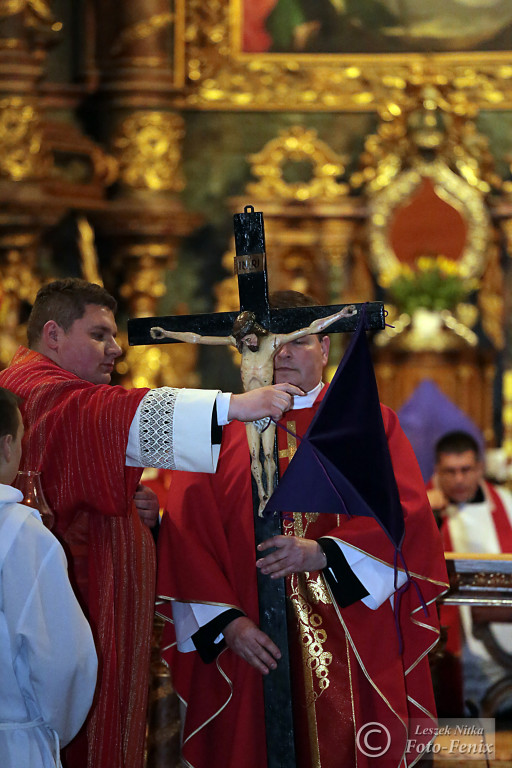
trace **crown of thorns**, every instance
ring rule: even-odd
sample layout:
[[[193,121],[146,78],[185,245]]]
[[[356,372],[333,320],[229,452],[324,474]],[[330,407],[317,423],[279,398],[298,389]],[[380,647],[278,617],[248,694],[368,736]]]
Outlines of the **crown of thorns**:
[[[256,315],[250,311],[244,311],[239,314],[233,324],[232,330],[232,334],[237,343],[237,347],[240,348],[241,339],[252,332],[258,336],[263,336],[268,335],[269,331],[259,324],[256,319]]]

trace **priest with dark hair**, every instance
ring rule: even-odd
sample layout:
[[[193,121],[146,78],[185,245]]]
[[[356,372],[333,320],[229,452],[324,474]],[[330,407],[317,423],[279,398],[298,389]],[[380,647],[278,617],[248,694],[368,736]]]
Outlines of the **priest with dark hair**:
[[[340,436],[358,475],[349,481],[363,496],[382,472],[373,445],[363,446],[368,431],[356,422],[366,412],[370,430],[381,436],[390,470],[390,497],[396,493],[397,521],[405,530],[396,537],[378,508],[373,517],[341,502],[336,515],[322,509],[324,494],[318,482],[318,508],[304,513],[283,506],[283,533],[255,547],[250,462],[245,429],[227,426],[217,476],[174,472],[160,532],[157,587],[158,611],[166,620],[162,649],[182,705],[183,726],[182,749],[184,763],[199,768],[261,768],[266,765],[262,675],[271,674],[280,662],[280,649],[258,625],[257,567],[270,579],[286,578],[297,767],[357,768],[413,766],[420,759],[435,726],[435,709],[427,655],[439,638],[435,598],[445,590],[446,573],[440,539],[414,455],[393,411],[367,396],[368,385],[347,368],[341,372],[355,399],[342,405],[347,422],[354,413],[353,435]],[[289,465],[330,389],[321,381],[329,350],[329,337],[321,334],[302,337],[284,345],[274,357],[275,382],[288,381],[303,389],[277,430],[281,481],[274,496],[284,489]],[[293,306],[317,303],[293,291],[272,295],[272,306]],[[430,736],[412,735],[418,722],[430,724]],[[382,493],[382,508],[391,506]]]

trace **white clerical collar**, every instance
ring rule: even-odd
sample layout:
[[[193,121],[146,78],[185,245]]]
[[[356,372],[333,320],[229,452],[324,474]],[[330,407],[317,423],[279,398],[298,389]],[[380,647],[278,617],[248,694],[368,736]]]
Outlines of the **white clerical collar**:
[[[308,392],[304,395],[300,396],[293,396],[293,402],[291,410],[308,408],[312,406],[316,400],[318,395],[325,384],[321,380],[317,386]]]

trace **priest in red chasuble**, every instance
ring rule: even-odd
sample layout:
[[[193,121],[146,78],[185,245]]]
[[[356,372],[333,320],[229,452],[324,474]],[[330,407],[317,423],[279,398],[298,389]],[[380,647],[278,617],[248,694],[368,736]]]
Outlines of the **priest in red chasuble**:
[[[115,361],[122,352],[116,341],[115,301],[103,288],[78,279],[64,279],[45,285],[38,293],[27,327],[29,348],[20,347],[9,367],[0,374],[2,385],[19,395],[25,427],[22,468],[41,471],[43,488],[55,516],[54,531],[66,550],[71,580],[93,630],[99,661],[98,683],[91,712],[82,731],[65,750],[63,761],[66,768],[143,768],[150,643],[154,602],[155,570],[154,542],[147,524],[155,524],[159,507],[139,483],[143,467],[149,466],[214,473],[220,447],[213,437],[229,419],[253,419],[272,414],[279,419],[291,402],[291,394],[301,391],[288,385],[273,386],[240,395],[207,391],[170,388],[127,390],[109,385]]]
[[[249,452],[243,427],[228,425],[216,475],[173,473],[167,507],[159,537],[159,561],[157,581],[158,611],[167,619],[162,652],[171,667],[174,684],[183,705],[183,756],[185,764],[200,768],[264,768],[267,762],[264,728],[262,674],[270,674],[279,662],[281,650],[258,627],[257,566],[270,578],[287,577],[296,753],[299,768],[410,767],[420,759],[435,726],[435,709],[427,654],[439,639],[435,600],[447,587],[442,545],[412,450],[393,411],[381,405],[383,439],[388,448],[405,528],[396,569],[397,547],[376,518],[312,512],[284,514],[282,535],[260,545],[256,565]],[[281,476],[286,479],[287,467],[327,391],[321,380],[329,349],[329,337],[313,335],[286,344],[275,357],[275,381],[291,381],[304,390],[277,430]],[[297,297],[273,295],[274,305],[294,305]],[[360,468],[362,482],[378,469],[371,465],[370,450],[368,463]],[[429,735],[412,734],[419,722]],[[271,546],[278,547],[272,555],[264,552]],[[355,382],[354,391],[366,388]]]

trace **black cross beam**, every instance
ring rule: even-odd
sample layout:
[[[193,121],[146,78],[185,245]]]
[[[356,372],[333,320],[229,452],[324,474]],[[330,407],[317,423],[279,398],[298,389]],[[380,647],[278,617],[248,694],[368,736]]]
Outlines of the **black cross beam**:
[[[171,339],[153,340],[149,331],[154,325],[173,331],[188,331],[211,336],[228,336],[239,313],[246,310],[254,312],[259,323],[273,333],[286,333],[308,326],[313,320],[333,314],[347,305],[341,304],[274,309],[269,306],[263,214],[246,205],[243,213],[234,215],[234,228],[236,252],[235,269],[238,279],[240,311],[232,312],[132,319],[128,321],[128,337],[130,345],[143,345],[159,343],[177,343]],[[285,579],[272,580],[257,569],[260,621],[260,627],[280,648],[282,655],[276,670],[263,677],[268,768],[296,768],[293,730],[292,699],[289,663]],[[259,498],[253,479],[253,500],[256,544],[282,532],[280,516],[258,516]],[[384,329],[384,308],[382,302],[368,302],[367,307],[367,329],[372,330]],[[355,331],[360,311],[350,317],[342,318],[328,327],[328,333]],[[276,466],[279,466],[276,449],[275,454]],[[364,305],[354,304],[358,309]]]

